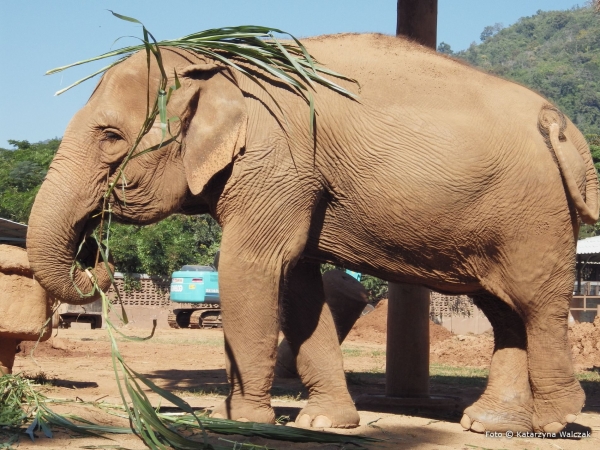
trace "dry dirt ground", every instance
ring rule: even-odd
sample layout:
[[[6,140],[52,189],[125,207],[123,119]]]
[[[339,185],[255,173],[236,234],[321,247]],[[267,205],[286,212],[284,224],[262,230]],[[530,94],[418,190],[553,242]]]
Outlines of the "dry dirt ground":
[[[374,411],[360,411],[361,427],[343,433],[367,435],[383,439],[382,443],[368,444],[369,448],[396,449],[498,449],[600,449],[600,320],[595,324],[581,324],[571,331],[572,343],[579,377],[587,394],[587,401],[583,412],[568,429],[593,433],[589,439],[555,439],[491,437],[463,431],[459,423],[463,408],[474,401],[485,388],[488,365],[494,340],[490,335],[474,336],[454,336],[441,327],[431,324],[431,394],[458,397],[455,408],[441,410],[407,409],[394,414]],[[160,327],[152,340],[141,342],[119,340],[119,347],[125,359],[132,368],[146,375],[159,385],[177,393],[195,408],[210,408],[223,400],[226,386],[222,330],[175,330]],[[39,388],[49,397],[120,403],[114,378],[106,330],[58,330],[57,336],[37,347],[34,359],[29,356],[31,345],[27,344],[16,359],[14,371],[34,376],[42,374],[51,382]],[[354,398],[362,394],[385,394],[385,320],[388,306],[382,302],[374,312],[360,319],[342,347],[349,388]],[[77,437],[64,432],[56,432],[53,439],[45,438],[41,432],[34,443],[22,437],[19,449],[109,448],[142,449],[145,445],[133,435],[112,435],[113,441]],[[273,391],[276,415],[294,418],[306,401],[306,392],[298,380],[275,379]],[[285,442],[238,436],[221,436],[231,441],[255,443],[277,449],[333,449],[339,446],[311,443],[293,444]],[[86,410],[72,404],[53,408],[59,412],[72,412],[97,422],[127,426],[126,422],[93,410]],[[124,332],[141,336],[147,332],[142,314],[136,324],[128,326]],[[158,404],[158,396],[149,394],[154,404]],[[220,437],[213,435],[213,443]]]

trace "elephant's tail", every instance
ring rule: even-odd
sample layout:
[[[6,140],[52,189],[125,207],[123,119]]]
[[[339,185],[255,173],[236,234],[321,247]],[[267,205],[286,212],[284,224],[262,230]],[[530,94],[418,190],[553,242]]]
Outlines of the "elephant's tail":
[[[551,105],[545,105],[542,109],[539,116],[538,125],[540,131],[554,152],[568,195],[571,199],[582,221],[587,224],[595,224],[599,217],[599,185],[596,171],[588,145],[578,145],[566,139],[564,132],[566,128],[566,118],[557,108]],[[573,172],[563,150],[564,145],[572,145],[582,158],[586,168],[585,196],[582,194],[574,177]]]

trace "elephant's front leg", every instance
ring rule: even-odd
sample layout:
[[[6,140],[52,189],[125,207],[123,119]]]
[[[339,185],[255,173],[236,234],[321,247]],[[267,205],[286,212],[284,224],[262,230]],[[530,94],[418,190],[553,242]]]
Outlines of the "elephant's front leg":
[[[219,280],[225,342],[226,368],[231,391],[224,403],[213,411],[212,417],[267,423],[275,423],[275,415],[270,403],[270,392],[273,379],[275,358],[279,332],[278,313],[279,288],[281,275],[281,265],[255,257],[245,250],[227,244],[232,241],[224,231],[219,264]]]
[[[300,260],[287,274],[281,311],[282,328],[291,349],[296,356],[298,374],[309,391],[308,405],[300,412],[296,420],[297,425],[305,427],[327,428],[331,427],[350,428],[358,426],[360,419],[347,388],[338,337],[332,315],[325,299],[322,279],[318,264]]]

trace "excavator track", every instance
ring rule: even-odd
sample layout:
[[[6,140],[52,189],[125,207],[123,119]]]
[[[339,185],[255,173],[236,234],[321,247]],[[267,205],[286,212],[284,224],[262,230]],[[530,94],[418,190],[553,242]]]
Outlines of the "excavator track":
[[[190,328],[194,329],[198,329],[202,328],[202,315],[204,311],[205,310],[201,309],[199,310],[193,311],[191,315],[190,316]]]
[[[202,328],[218,328],[222,327],[222,318],[220,309],[214,309],[212,310],[204,310],[201,318],[202,322]]]
[[[167,319],[168,323],[171,328],[177,329],[181,328],[177,322],[177,316],[174,312],[170,311],[169,312]]]
[[[189,327],[193,329],[208,328],[213,328],[222,327],[221,309],[217,305],[201,308],[192,312],[190,316]]]
[[[219,304],[198,304],[189,308],[175,309],[170,311],[167,318],[170,327],[175,329],[188,328],[196,329],[205,328],[213,328],[222,327],[222,320],[220,306]]]
[[[190,323],[190,317],[191,315],[189,311],[183,310],[174,310],[169,312],[167,319],[169,326],[176,329],[184,328],[188,328]]]

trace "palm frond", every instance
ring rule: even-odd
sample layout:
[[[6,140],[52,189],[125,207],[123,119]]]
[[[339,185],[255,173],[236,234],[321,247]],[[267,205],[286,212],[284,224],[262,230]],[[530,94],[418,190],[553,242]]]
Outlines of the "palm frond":
[[[357,98],[355,94],[326,78],[321,74],[352,82],[360,87],[357,81],[319,65],[299,40],[289,33],[276,28],[252,25],[217,28],[190,34],[177,39],[169,40],[155,41],[144,26],[144,34],[152,38],[152,42],[145,37],[140,45],[129,46],[110,51],[100,55],[50,70],[45,74],[54,74],[72,67],[103,59],[120,56],[119,60],[79,80],[55,94],[59,95],[86,80],[105,71],[124,60],[124,57],[140,50],[147,50],[149,44],[155,47],[172,47],[184,49],[218,60],[243,73],[248,73],[236,63],[235,58],[265,71],[296,89],[309,101],[309,97],[306,93],[313,82],[320,84],[350,98]],[[279,41],[274,34],[290,36],[293,43]],[[111,12],[118,18],[143,25],[135,19]]]

